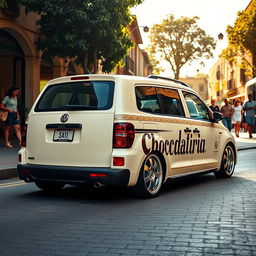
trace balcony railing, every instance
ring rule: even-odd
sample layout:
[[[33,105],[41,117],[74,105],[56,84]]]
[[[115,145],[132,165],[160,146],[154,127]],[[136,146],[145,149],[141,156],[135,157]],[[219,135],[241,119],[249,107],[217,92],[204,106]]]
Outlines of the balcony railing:
[[[20,5],[17,0],[6,0],[7,7],[3,8],[2,10],[7,14],[13,16],[19,16],[20,10]]]

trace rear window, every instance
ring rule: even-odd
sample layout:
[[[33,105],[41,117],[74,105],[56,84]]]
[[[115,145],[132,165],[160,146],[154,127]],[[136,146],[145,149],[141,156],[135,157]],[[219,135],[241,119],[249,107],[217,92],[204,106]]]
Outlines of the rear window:
[[[88,82],[77,82],[57,84],[49,86],[41,97],[35,108],[35,112],[54,111],[79,110],[106,110],[111,108],[113,103],[114,82],[108,81],[92,81]]]

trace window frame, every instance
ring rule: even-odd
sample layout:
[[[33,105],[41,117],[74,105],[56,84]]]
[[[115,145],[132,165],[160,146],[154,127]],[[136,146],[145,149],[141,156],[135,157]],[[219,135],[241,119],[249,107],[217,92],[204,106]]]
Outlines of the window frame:
[[[213,119],[212,114],[212,112],[208,106],[200,96],[195,93],[191,91],[181,89],[181,93],[183,100],[184,108],[186,108],[187,118],[194,120],[208,122],[212,123]],[[204,119],[194,118],[196,117],[191,117],[191,115],[188,107],[186,101],[184,93],[190,93],[188,94],[192,95],[198,99],[205,107],[207,111],[209,119],[208,117],[208,119],[202,118]]]
[[[146,111],[139,107],[137,95],[137,88],[140,87],[150,87],[154,88],[156,97],[156,99],[158,102],[158,104],[161,110],[161,106],[158,98],[157,95],[155,86],[149,85],[136,85],[134,88],[135,96],[136,106],[138,111],[145,113],[152,114],[157,114],[153,112],[154,111],[150,112]]]
[[[160,115],[169,117],[173,117],[186,118],[186,113],[181,95],[179,91],[179,88],[163,86],[159,85],[153,85],[149,84],[147,85],[137,84],[134,89],[135,91],[136,102],[137,110],[144,113],[156,115]],[[139,87],[153,87],[155,90],[158,102],[160,109],[160,113],[151,112],[143,111],[143,110],[139,108],[137,99],[136,90]],[[165,113],[164,112],[165,107],[164,109],[163,103],[161,99],[159,94],[157,93],[157,89],[165,89],[172,90],[176,92],[178,97],[179,97],[180,103],[180,107],[181,107],[183,111],[183,115],[177,115]]]

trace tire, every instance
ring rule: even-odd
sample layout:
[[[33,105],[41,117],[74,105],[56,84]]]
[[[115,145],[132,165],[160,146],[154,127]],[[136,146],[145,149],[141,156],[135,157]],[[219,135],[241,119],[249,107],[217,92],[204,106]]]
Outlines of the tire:
[[[132,189],[135,194],[135,195],[141,198],[152,198],[158,196],[160,192],[162,186],[164,174],[163,176],[163,169],[162,164],[160,159],[157,154],[152,153],[146,158],[141,168],[138,180],[136,186]]]
[[[223,153],[222,159],[221,166],[220,170],[214,173],[217,178],[230,178],[233,174],[235,166],[235,154],[234,149],[231,144],[228,144],[225,148],[225,149]]]
[[[41,189],[45,191],[51,192],[55,192],[61,190],[64,186],[66,184],[60,183],[49,182],[41,181],[35,181],[36,186]]]

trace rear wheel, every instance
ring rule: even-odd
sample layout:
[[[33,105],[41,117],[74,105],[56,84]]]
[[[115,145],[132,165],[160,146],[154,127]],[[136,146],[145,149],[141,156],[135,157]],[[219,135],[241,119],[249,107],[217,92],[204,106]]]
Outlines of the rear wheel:
[[[163,169],[161,161],[159,157],[155,154],[150,154],[145,160],[141,168],[138,180],[136,185],[133,189],[136,195],[143,198],[151,198],[156,196],[159,195],[161,187],[162,187],[163,179]]]
[[[235,165],[235,154],[234,149],[229,143],[225,148],[222,158],[221,167],[219,171],[215,172],[215,176],[218,178],[228,178],[232,176],[234,171]]]
[[[64,186],[66,184],[60,183],[49,182],[41,181],[35,181],[36,186],[41,189],[47,191],[52,192],[61,190]]]

